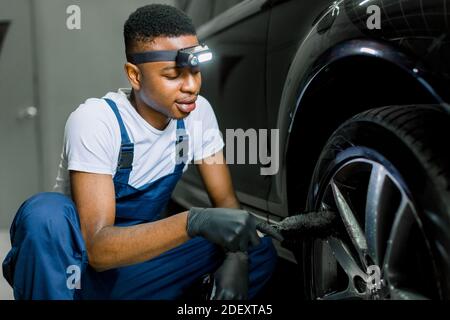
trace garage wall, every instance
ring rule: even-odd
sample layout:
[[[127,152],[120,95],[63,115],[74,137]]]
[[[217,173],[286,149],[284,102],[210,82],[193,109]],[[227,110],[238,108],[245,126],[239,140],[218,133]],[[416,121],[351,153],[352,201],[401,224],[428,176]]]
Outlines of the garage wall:
[[[123,25],[129,14],[140,6],[151,3],[163,3],[175,5],[175,1],[113,0],[86,0],[82,1],[64,0],[33,0],[33,11],[35,16],[36,60],[37,88],[37,106],[40,112],[39,123],[41,140],[43,171],[43,190],[50,190],[53,186],[57,171],[62,145],[62,139],[65,122],[69,114],[81,103],[90,97],[101,97],[107,92],[120,87],[129,86],[122,69],[125,60],[122,36]],[[68,30],[66,23],[68,16],[66,9],[71,3],[79,6],[81,10],[81,30]]]
[[[174,4],[176,0],[157,1],[143,0],[0,0],[0,259],[1,263],[10,249],[9,230],[14,215],[22,202],[34,193],[51,190],[55,179],[61,151],[64,126],[69,113],[89,97],[101,97],[108,91],[128,85],[123,73],[124,53],[122,34],[123,24],[130,13],[140,6],[151,3],[161,3]],[[66,24],[68,5],[77,4],[81,10],[81,30],[68,30]],[[4,278],[0,269],[0,300],[13,299],[12,290]],[[35,106],[38,111],[37,116],[27,116],[23,111]]]
[[[2,151],[0,159],[0,229],[8,229],[20,204],[30,196],[38,192],[52,190],[56,176],[62,148],[64,128],[67,116],[89,97],[101,97],[106,93],[128,85],[123,69],[125,59],[123,43],[123,25],[129,14],[139,7],[151,3],[162,3],[177,5],[175,0],[31,0],[0,0],[0,28],[3,38],[0,54],[0,147]],[[69,30],[66,23],[71,14],[66,12],[69,5],[76,5],[80,7],[81,29]],[[30,107],[37,107],[37,116],[18,116]]]
[[[30,0],[0,0],[0,49],[0,184],[0,228],[8,228],[15,212],[22,201],[40,189],[40,174],[41,168],[40,163],[36,117],[26,115],[26,109],[32,109],[35,104],[33,75],[32,42],[31,32],[32,28],[30,4]]]

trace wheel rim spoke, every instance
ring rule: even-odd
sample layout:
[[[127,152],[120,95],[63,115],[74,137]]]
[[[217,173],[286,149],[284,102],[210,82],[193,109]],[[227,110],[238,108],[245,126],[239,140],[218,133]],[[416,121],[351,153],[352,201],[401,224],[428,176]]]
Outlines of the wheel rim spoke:
[[[354,279],[357,277],[361,278],[365,282],[368,276],[363,272],[354,258],[351,253],[351,252],[344,242],[337,238],[331,237],[327,241],[332,251],[335,258],[347,275],[348,279],[348,286],[346,290],[338,292],[331,293],[324,296],[320,299],[326,300],[359,299],[363,299],[367,297],[366,293],[360,293],[355,287],[354,283]]]
[[[367,276],[362,270],[352,255],[348,247],[340,240],[336,238],[332,237],[327,240],[327,241],[332,250],[333,254],[338,262],[346,273],[350,280],[354,278],[354,277],[358,276],[365,280]]]
[[[395,217],[388,241],[386,252],[383,263],[383,269],[391,285],[395,285],[395,277],[398,276],[395,271],[395,267],[402,260],[402,253],[406,249],[409,232],[414,221],[414,217],[410,202],[405,195],[402,195],[402,200],[395,214]]]
[[[385,168],[379,164],[373,163],[371,171],[366,200],[366,206],[365,235],[367,242],[368,252],[373,261],[379,266],[381,262],[380,255],[382,254],[382,250],[380,242],[381,229],[384,222],[385,208],[385,202],[391,200],[391,196],[393,192],[393,184],[386,183],[390,181]]]
[[[319,299],[322,300],[346,300],[363,299],[364,295],[357,292],[356,289],[353,289],[349,287],[349,288],[344,291],[332,293],[328,294],[321,298]]]
[[[351,209],[342,193],[339,189],[334,181],[332,181],[331,184],[332,189],[337,208],[344,223],[346,229],[355,248],[360,256],[361,261],[365,262],[365,255],[368,251],[367,242],[364,233],[355,217]]]

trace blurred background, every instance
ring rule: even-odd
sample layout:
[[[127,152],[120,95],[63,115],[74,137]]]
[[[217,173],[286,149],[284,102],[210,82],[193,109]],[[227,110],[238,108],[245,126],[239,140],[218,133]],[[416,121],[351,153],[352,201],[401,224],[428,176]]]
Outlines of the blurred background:
[[[10,249],[9,229],[15,214],[22,203],[33,194],[53,190],[62,149],[64,127],[69,114],[90,97],[102,97],[108,92],[129,86],[123,70],[125,59],[123,40],[123,25],[131,12],[143,5],[154,3],[162,3],[175,6],[188,13],[197,28],[243,0],[87,0],[0,0],[0,198],[0,262]],[[13,299],[12,290],[0,272],[0,300]],[[79,26],[74,19],[74,5],[79,8]]]
[[[154,3],[162,3],[175,6],[187,12],[197,27],[243,0],[88,0],[0,0],[0,207],[0,261],[2,262],[10,248],[9,229],[17,209],[30,196],[39,192],[51,191],[54,185],[61,154],[65,122],[71,112],[90,97],[102,97],[108,92],[129,86],[123,70],[125,59],[123,40],[123,25],[131,12],[143,5]],[[0,275],[0,300],[13,299],[12,289]],[[73,5],[79,8],[79,26],[75,25]]]
[[[211,1],[186,1],[168,0],[162,1],[140,0],[0,0],[0,156],[0,259],[3,260],[10,247],[9,238],[9,227],[20,204],[33,194],[43,191],[51,191],[54,184],[61,153],[65,122],[70,113],[89,97],[101,97],[106,93],[129,85],[122,69],[125,60],[122,31],[124,22],[132,11],[141,6],[152,3],[163,3],[173,5],[195,14],[194,22],[197,26],[239,1]],[[12,293],[2,275],[0,281],[0,299],[12,299]],[[73,23],[73,4],[80,8],[80,28],[70,29],[67,23]]]

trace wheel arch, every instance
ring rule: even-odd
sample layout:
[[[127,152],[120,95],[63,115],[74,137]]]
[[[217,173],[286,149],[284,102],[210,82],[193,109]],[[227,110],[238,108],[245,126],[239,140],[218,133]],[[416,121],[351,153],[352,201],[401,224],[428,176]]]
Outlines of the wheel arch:
[[[328,51],[320,58],[312,69],[318,71],[312,72],[296,95],[297,99],[294,108],[288,109],[288,105],[281,105],[279,118],[288,115],[290,119],[288,129],[282,141],[287,141],[285,148],[282,152],[284,163],[283,169],[285,180],[287,208],[290,213],[296,212],[306,209],[306,198],[315,163],[323,147],[331,134],[346,120],[352,116],[365,110],[382,106],[424,103],[438,103],[448,110],[448,107],[427,81],[425,68],[391,46],[372,41],[352,40],[341,44]]]

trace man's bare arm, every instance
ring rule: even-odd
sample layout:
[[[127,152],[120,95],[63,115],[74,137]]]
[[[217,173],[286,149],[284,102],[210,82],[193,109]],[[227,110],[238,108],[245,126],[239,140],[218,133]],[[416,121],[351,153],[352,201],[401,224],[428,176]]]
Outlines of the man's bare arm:
[[[86,245],[90,265],[99,272],[109,269],[143,262],[159,255],[164,252],[180,245],[189,239],[186,229],[187,219],[187,211],[169,217],[158,221],[129,227],[115,227],[115,194],[113,182],[111,175],[94,174],[82,172],[70,171],[72,195],[80,217],[81,229]]]
[[[201,176],[211,201],[214,207],[229,208],[240,208],[240,205],[235,193],[232,182],[229,170],[224,158],[223,152],[221,151],[210,157],[196,163]]]

